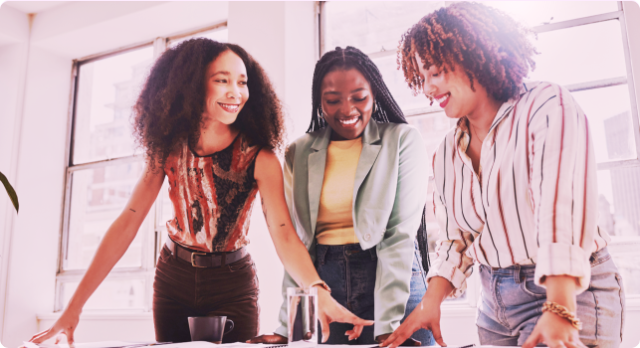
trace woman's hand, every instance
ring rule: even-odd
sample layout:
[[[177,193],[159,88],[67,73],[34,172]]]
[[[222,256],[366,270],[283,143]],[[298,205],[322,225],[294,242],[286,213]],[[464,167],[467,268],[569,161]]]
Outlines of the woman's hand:
[[[524,348],[533,348],[539,343],[543,343],[552,348],[559,348],[563,347],[572,348],[587,348],[580,340],[578,330],[567,320],[551,312],[544,312],[538,321],[532,333],[522,346]],[[576,313],[576,300],[575,293],[578,286],[577,278],[565,275],[558,276],[548,276],[543,282],[547,289],[547,300],[554,302],[565,307],[571,312]]]
[[[424,297],[421,304],[413,310],[413,311],[401,325],[385,340],[379,345],[382,347],[386,347],[393,348],[404,345],[413,333],[423,328],[432,331],[434,338],[439,345],[446,348],[446,345],[442,338],[440,327],[440,319],[441,315],[440,310],[440,302],[429,301]]]
[[[410,337],[401,344],[401,346],[421,346],[421,342]],[[376,337],[376,342],[380,343],[384,342],[390,335],[391,334],[384,334]]]
[[[278,334],[274,333],[275,334],[266,334],[255,337],[245,342],[248,343],[253,343],[274,344],[286,344],[288,341],[287,337],[282,336]]]
[[[447,346],[442,337],[440,327],[440,319],[441,317],[440,306],[442,302],[454,289],[453,285],[444,278],[436,276],[430,279],[427,291],[423,297],[420,305],[416,307],[403,323],[385,340],[379,346],[394,348],[404,344],[411,335],[418,330],[423,328],[432,331],[435,340],[440,346],[445,347]]]
[[[354,325],[353,329],[346,332],[349,336],[349,341],[359,337],[364,327],[375,323],[371,320],[365,320],[358,317],[353,314],[333,299],[328,291],[322,288],[318,288],[318,305],[319,311],[318,315],[322,330],[322,343],[326,342],[329,338],[330,332],[329,324],[333,322],[349,323]],[[271,335],[261,335],[246,342],[249,343],[255,343],[278,344],[287,343],[287,338],[276,333]]]
[[[322,288],[318,288],[318,297],[319,319],[321,324],[322,334],[322,343],[326,342],[329,338],[330,332],[329,324],[335,322],[348,323],[354,325],[353,329],[346,332],[349,336],[349,340],[351,340],[359,337],[362,331],[364,326],[368,326],[373,325],[374,321],[361,319],[349,311],[332,298],[329,292]]]
[[[541,316],[532,333],[523,345],[522,348],[533,348],[539,343],[543,343],[552,348],[587,348],[580,340],[578,330],[572,326],[570,322],[551,312],[545,312]]]
[[[263,150],[257,155],[255,176],[260,194],[266,222],[278,255],[287,271],[298,285],[305,287],[320,279],[311,259],[309,252],[298,236],[291,221],[284,193],[284,186],[282,169],[278,160],[273,151]],[[322,288],[318,288],[319,319],[322,327],[323,343],[327,340],[330,332],[329,323],[334,322],[350,323],[355,326],[352,333],[352,337],[359,337],[363,325],[372,325],[374,321],[361,319],[353,314],[333,299],[328,291]]]
[[[55,344],[58,344],[60,339],[59,332],[67,336],[67,342],[71,347],[74,342],[74,333],[79,321],[81,310],[76,310],[69,308],[68,307],[54,324],[52,327],[39,333],[34,335],[28,342],[41,343],[52,337],[56,336]]]

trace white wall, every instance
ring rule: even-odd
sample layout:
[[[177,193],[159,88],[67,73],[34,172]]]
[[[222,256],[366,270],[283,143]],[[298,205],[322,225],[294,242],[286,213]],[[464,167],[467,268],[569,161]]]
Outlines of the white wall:
[[[24,82],[28,53],[29,21],[27,15],[2,5],[0,9],[0,76],[3,76],[0,80],[0,170],[16,188],[18,176],[16,172],[18,156],[18,137],[14,135],[20,130],[24,91]],[[16,215],[15,211],[7,196],[4,192],[4,188],[0,188],[0,314],[5,314],[4,300],[7,289],[8,259],[10,251],[12,230]],[[1,325],[3,316],[0,315],[0,323]]]
[[[8,278],[0,277],[0,311],[5,306],[0,340],[5,346],[14,347],[34,333],[50,326],[58,316],[52,313],[62,204],[65,141],[67,129],[71,60],[93,54],[212,24],[228,18],[229,41],[240,44],[260,62],[267,72],[284,104],[290,141],[305,133],[310,117],[312,72],[317,56],[317,36],[313,2],[199,2],[189,3],[167,2],[68,3],[34,16],[31,47],[27,57],[29,30],[27,16],[3,5],[0,9],[0,134],[0,169],[15,185],[23,205],[19,216],[12,220],[13,212],[5,195],[0,194],[0,247],[2,267],[7,267]],[[279,296],[282,268],[276,257],[259,205],[255,205],[250,233],[252,254],[257,264],[261,287],[261,333],[275,330],[275,317],[280,304]],[[85,314],[76,333],[78,342],[110,339],[133,340],[153,340],[153,325],[150,313],[136,314]],[[445,341],[451,345],[477,343],[474,308],[461,307],[443,311],[442,328]],[[625,6],[637,93],[640,97],[640,11],[637,3],[627,2]],[[640,331],[634,328],[640,320],[640,303],[632,302],[627,307],[624,347],[634,347],[640,339]],[[1,252],[10,247],[11,255]],[[25,91],[23,108],[21,89]]]
[[[6,337],[25,337],[37,330],[37,323],[34,319],[35,313],[46,308],[53,308],[53,298],[50,294],[55,285],[56,263],[58,256],[58,247],[63,187],[65,142],[68,117],[67,108],[69,98],[70,76],[71,67],[68,59],[32,46],[29,53],[25,95],[25,103],[22,118],[23,123],[19,141],[18,178],[16,189],[20,196],[21,206],[19,217],[15,219],[11,241],[11,250],[8,256],[8,271],[3,334],[3,343],[10,345],[19,343]]]

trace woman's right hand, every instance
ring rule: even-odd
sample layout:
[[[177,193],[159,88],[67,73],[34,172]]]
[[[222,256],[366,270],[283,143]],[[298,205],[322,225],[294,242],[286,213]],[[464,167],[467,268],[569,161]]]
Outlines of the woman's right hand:
[[[424,297],[422,301],[413,311],[401,325],[385,340],[379,345],[382,347],[394,348],[405,344],[406,340],[410,338],[413,333],[423,328],[429,330],[431,330],[435,340],[441,347],[446,347],[446,345],[442,338],[440,327],[440,303],[436,303],[435,301],[429,301]]]
[[[442,348],[447,346],[443,340],[440,328],[440,323],[441,313],[440,306],[443,301],[455,288],[447,279],[437,276],[430,279],[428,288],[420,303],[400,326],[385,340],[379,346],[384,347],[394,348],[403,344],[413,333],[422,328],[432,331],[435,340]]]
[[[62,313],[62,314],[52,327],[34,335],[28,342],[41,343],[55,336],[56,337],[55,344],[58,344],[60,339],[59,332],[65,335],[67,339],[67,342],[71,347],[74,342],[74,333],[79,321],[81,311],[75,310],[69,308]]]
[[[278,334],[274,333],[275,334],[266,334],[255,337],[245,342],[248,343],[253,343],[274,344],[286,344],[288,341],[287,337],[282,336]]]
[[[354,327],[349,334],[349,340],[355,339],[359,337],[362,331],[364,326],[369,326],[374,324],[374,320],[368,320],[362,319],[352,313],[334,299],[328,291],[322,288],[318,288],[318,298],[319,318],[322,329],[322,343],[326,342],[329,338],[330,332],[329,324],[333,322],[348,323],[354,325]]]

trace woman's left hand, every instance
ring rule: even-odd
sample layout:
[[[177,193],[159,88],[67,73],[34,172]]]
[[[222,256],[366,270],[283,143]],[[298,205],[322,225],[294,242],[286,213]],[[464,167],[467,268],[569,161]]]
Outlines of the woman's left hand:
[[[251,343],[276,344],[286,344],[288,341],[287,337],[282,336],[278,334],[274,333],[275,334],[264,334],[253,338],[245,342],[247,343]]]
[[[553,313],[547,311],[542,314],[533,331],[522,347],[525,348],[533,348],[539,343],[543,343],[552,348],[587,348],[579,339],[579,332],[569,321]],[[547,290],[547,300],[558,304],[565,307],[570,312],[576,312],[576,299],[575,295],[578,284],[578,279],[574,277],[566,275],[557,275],[555,276],[548,276],[543,280]]]
[[[578,330],[572,326],[570,322],[551,312],[543,313],[530,336],[523,345],[522,348],[533,348],[539,343],[543,343],[552,348],[588,348],[580,341]]]
[[[348,331],[349,339],[354,339],[359,337],[362,331],[364,326],[369,326],[374,324],[374,320],[365,320],[358,317],[337,302],[328,291],[322,288],[318,288],[318,298],[319,318],[322,329],[322,343],[326,342],[330,334],[329,324],[335,322],[348,323],[354,325],[353,329]]]

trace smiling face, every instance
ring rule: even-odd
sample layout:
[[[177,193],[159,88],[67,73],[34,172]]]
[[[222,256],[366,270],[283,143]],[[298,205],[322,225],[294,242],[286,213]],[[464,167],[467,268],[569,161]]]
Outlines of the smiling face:
[[[459,118],[465,116],[471,116],[483,100],[488,98],[486,89],[476,82],[474,86],[475,91],[471,89],[471,83],[463,68],[457,64],[453,66],[454,70],[449,69],[445,72],[442,68],[438,68],[433,65],[426,69],[423,67],[424,63],[416,52],[416,57],[419,67],[419,71],[424,80],[423,89],[425,96],[433,98],[444,110],[447,116],[451,118]]]
[[[206,73],[206,91],[204,116],[227,125],[233,124],[249,97],[249,92],[247,84],[247,73],[245,65],[240,57],[230,50],[223,52],[213,61],[208,65]]]
[[[363,75],[355,68],[346,70],[342,69],[335,70],[327,73],[323,79],[320,90],[321,96],[321,105],[324,118],[332,129],[332,140],[341,140],[354,139],[360,137],[371,118],[374,102],[374,97],[369,83]]]

